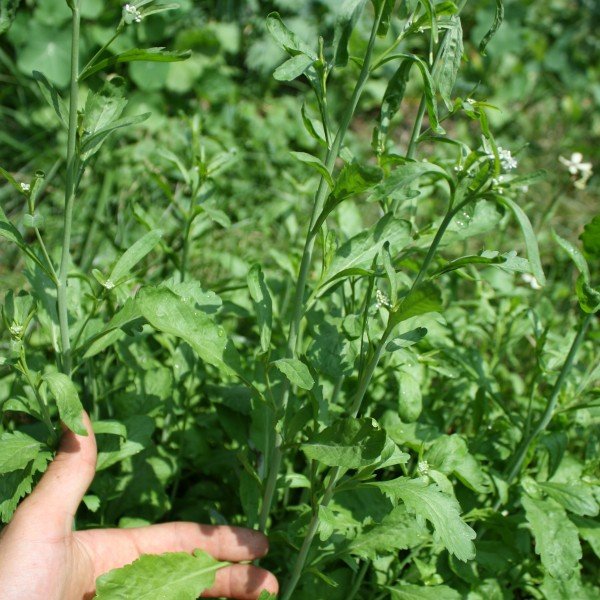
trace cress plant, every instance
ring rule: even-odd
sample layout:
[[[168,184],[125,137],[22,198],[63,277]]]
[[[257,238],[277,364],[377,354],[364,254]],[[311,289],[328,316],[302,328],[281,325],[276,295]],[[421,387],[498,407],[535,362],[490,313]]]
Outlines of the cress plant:
[[[52,168],[44,174],[33,153],[19,175],[2,168],[15,214],[0,213],[0,235],[18,250],[25,283],[4,290],[0,457],[0,513],[5,523],[48,464],[58,440],[59,422],[82,434],[81,409],[90,412],[99,444],[98,473],[78,517],[78,526],[133,526],[175,518],[244,525],[265,530],[272,542],[266,564],[280,576],[282,598],[591,598],[599,593],[594,576],[599,552],[599,430],[595,317],[600,306],[600,220],[593,217],[576,243],[552,232],[552,252],[565,253],[558,271],[539,255],[538,236],[552,231],[536,214],[533,227],[524,206],[528,187],[544,179],[544,172],[520,173],[519,157],[496,141],[489,118],[493,108],[476,89],[457,85],[465,58],[463,18],[470,2],[347,0],[324,9],[321,36],[302,35],[303,7],[293,20],[271,11],[265,25],[274,42],[276,88],[261,120],[248,107],[239,108],[245,129],[211,130],[210,117],[194,104],[168,120],[166,100],[150,112],[129,113],[125,65],[151,96],[153,67],[183,69],[165,77],[174,89],[198,65],[184,49],[138,48],[132,43],[152,36],[152,15],[166,12],[175,23],[175,6],[144,0],[123,5],[117,25],[84,37],[96,3],[72,0],[68,4],[71,48],[66,96],[60,90],[60,70],[51,78],[37,70],[31,75],[55,122],[44,133]],[[98,599],[148,593],[170,577],[173,598],[195,598],[212,583],[220,563],[199,552],[147,557],[98,579]],[[563,158],[565,190],[585,189],[593,170],[581,155]],[[500,0],[477,50],[481,57],[503,21],[504,5]],[[59,237],[46,223],[43,203],[61,193]],[[9,25],[19,3],[4,0],[0,23]],[[236,231],[245,220],[255,225],[260,239]],[[176,43],[199,43],[190,30],[183,30]],[[360,112],[366,98],[378,97],[376,110]],[[293,12],[292,2],[277,2],[273,8]],[[295,120],[304,129],[281,133]],[[283,96],[286,88],[311,92]],[[137,63],[150,66],[145,78]]]

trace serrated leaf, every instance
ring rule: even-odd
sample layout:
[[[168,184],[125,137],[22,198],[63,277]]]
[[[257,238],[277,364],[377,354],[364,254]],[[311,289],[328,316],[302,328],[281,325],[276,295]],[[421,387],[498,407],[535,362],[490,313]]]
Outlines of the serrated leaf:
[[[362,419],[342,419],[315,435],[306,443],[301,445],[301,449],[309,459],[316,460],[328,466],[338,466],[348,468],[361,468],[377,463],[386,443],[386,434],[373,419],[366,418]]]
[[[545,482],[538,482],[537,486],[567,510],[580,516],[597,516],[599,512],[599,506],[594,494],[592,486],[584,483],[574,481],[567,483]]]
[[[521,498],[528,522],[535,538],[535,551],[541,558],[542,563],[550,575],[558,579],[568,579],[573,575],[577,568],[582,555],[577,529],[573,523],[569,520],[563,507],[552,499],[539,500],[524,494]]]
[[[181,552],[168,553],[159,555],[144,555],[129,565],[109,572],[97,578],[96,600],[128,600],[134,598],[138,600],[196,600],[202,592],[214,585],[216,571],[228,564],[216,560],[204,552],[196,550],[193,555]]]
[[[535,277],[541,286],[545,285],[546,281],[541,262],[538,244],[533,228],[525,212],[511,199],[503,196],[496,196],[497,201],[509,208],[515,216],[523,234],[527,251],[527,255],[531,266],[532,273]]]
[[[255,310],[261,343],[261,352],[266,353],[269,351],[271,338],[272,324],[272,300],[260,265],[256,264],[251,267],[247,279],[248,286]]]
[[[42,449],[47,447],[37,440],[19,431],[5,432],[0,435],[0,475],[26,468],[29,463],[34,460]]]
[[[401,500],[405,503],[408,509],[431,522],[434,528],[434,538],[440,541],[450,553],[456,556],[459,560],[466,561],[475,557],[475,548],[472,540],[475,539],[475,532],[460,518],[460,507],[456,499],[441,492],[436,484],[431,484],[422,479],[410,479],[406,477],[400,477],[393,480],[367,484],[377,487],[394,502]]]
[[[284,358],[275,361],[271,364],[282,372],[292,384],[306,390],[312,389],[314,385],[314,380],[307,366],[300,360],[292,358]]]
[[[113,268],[104,285],[109,289],[111,289],[116,286],[129,276],[131,271],[158,243],[162,237],[162,230],[152,230],[143,236],[127,249],[123,255],[118,260]]]
[[[60,417],[63,423],[72,431],[79,435],[88,436],[87,431],[83,423],[83,407],[79,399],[77,390],[71,379],[65,374],[57,372],[48,372],[41,377],[46,383],[56,402]]]
[[[191,56],[191,51],[167,51],[162,47],[145,49],[132,49],[101,60],[91,65],[82,71],[79,77],[79,81],[83,81],[92,75],[98,72],[122,63],[142,61],[149,62],[176,62],[186,60]]]
[[[243,376],[238,353],[222,327],[216,324],[211,317],[204,312],[193,307],[171,291],[165,288],[143,287],[137,295],[137,305],[142,315],[155,329],[182,339],[190,345],[202,360],[218,368],[223,372],[232,375]]]
[[[334,182],[331,175],[323,162],[318,158],[310,154],[303,152],[297,152],[293,151],[289,153],[300,161],[308,165],[319,173],[327,183],[330,188],[334,189]]]

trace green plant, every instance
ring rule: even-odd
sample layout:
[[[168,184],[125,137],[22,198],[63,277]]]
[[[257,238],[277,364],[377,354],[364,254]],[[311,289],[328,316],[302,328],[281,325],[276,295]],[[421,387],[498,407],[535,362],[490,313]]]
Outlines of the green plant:
[[[598,222],[592,219],[582,237],[585,256],[566,240],[555,237],[581,274],[575,289],[584,316],[568,349],[559,342],[573,321],[557,318],[571,293],[560,289],[560,273],[552,271],[553,305],[522,284],[544,285],[546,279],[534,230],[521,206],[525,187],[543,178],[543,174],[517,175],[514,155],[498,145],[488,122],[489,103],[456,84],[464,54],[462,19],[467,2],[349,0],[324,11],[325,34],[310,44],[277,13],[270,13],[266,27],[288,58],[275,69],[275,78],[298,95],[286,99],[278,89],[269,105],[237,116],[250,140],[211,127],[209,116],[191,110],[191,117],[149,125],[144,135],[161,143],[150,151],[143,136],[98,152],[115,130],[143,123],[150,115],[126,116],[123,63],[180,61],[189,55],[181,51],[112,49],[147,14],[171,7],[134,2],[83,69],[79,69],[80,5],[71,2],[72,44],[69,106],[46,76],[34,74],[42,95],[66,130],[62,239],[49,244],[39,206],[50,178],[39,172],[25,185],[6,169],[1,171],[25,206],[21,229],[2,212],[2,236],[17,245],[25,258],[26,292],[7,292],[3,309],[7,374],[2,383],[1,515],[6,521],[55,448],[58,419],[79,432],[82,404],[93,416],[100,447],[98,475],[87,498],[84,523],[128,526],[173,517],[258,526],[272,537],[271,561],[281,575],[283,598],[393,598],[483,596],[583,597],[595,593],[591,552],[581,550],[580,536],[597,553],[598,471],[597,368],[586,336],[598,308]],[[241,262],[238,229],[245,219],[272,229],[273,251],[258,242],[249,264]],[[287,201],[268,200],[247,184],[231,207],[222,199],[229,190],[261,176],[260,185]],[[86,229],[74,211],[84,196],[93,206],[93,225]],[[193,558],[168,556],[147,562],[153,572]],[[260,176],[243,164],[265,146]],[[497,1],[497,14],[481,49],[501,24],[503,4]],[[259,112],[271,113],[272,125],[263,140]],[[88,237],[73,244],[73,220]],[[301,115],[286,138],[281,132],[295,113]],[[298,150],[284,159],[276,152],[289,143]],[[217,224],[227,236],[206,238]],[[182,39],[206,45],[187,30]],[[80,86],[90,85],[82,108]],[[232,151],[232,140],[250,150]],[[516,254],[523,244],[528,258]]]

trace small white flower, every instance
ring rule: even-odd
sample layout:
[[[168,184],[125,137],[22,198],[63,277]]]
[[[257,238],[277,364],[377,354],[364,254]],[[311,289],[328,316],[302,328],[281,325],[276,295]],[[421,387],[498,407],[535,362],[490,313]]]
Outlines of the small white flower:
[[[429,470],[429,465],[427,461],[423,460],[418,462],[417,468],[418,472],[421,476],[425,476],[428,474]]]
[[[134,22],[139,23],[142,21],[142,14],[135,5],[129,4],[124,4],[122,12],[122,16],[125,23],[129,25]]]
[[[510,150],[503,149],[502,147],[498,147],[498,153],[500,161],[502,167],[505,171],[509,171],[517,168],[518,162],[512,155]]]
[[[474,105],[476,102],[477,101],[472,98],[467,98],[466,101],[468,104]]]
[[[542,287],[534,276],[528,273],[524,273],[521,277],[522,281],[530,285],[531,288],[535,290],[540,290]]]
[[[390,303],[388,298],[384,293],[379,290],[377,290],[376,295],[376,305],[378,309],[384,307],[390,307]]]
[[[529,192],[529,186],[527,185],[522,185],[524,186],[520,186],[517,188],[521,193],[525,194]]]
[[[508,510],[503,510],[501,513],[501,514],[503,517],[507,517],[509,514]]]
[[[30,184],[25,183],[21,183],[20,185],[21,189],[24,193],[28,193],[30,190]]]
[[[587,162],[583,162],[583,155],[579,152],[573,152],[569,160],[559,155],[559,160],[563,165],[567,167],[571,175],[574,176],[575,181],[574,184],[576,188],[581,189],[585,188],[589,179],[593,175],[592,163]]]

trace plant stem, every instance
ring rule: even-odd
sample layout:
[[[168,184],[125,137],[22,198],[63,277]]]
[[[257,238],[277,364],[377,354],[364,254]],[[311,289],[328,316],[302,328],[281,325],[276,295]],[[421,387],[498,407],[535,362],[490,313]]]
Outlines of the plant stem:
[[[365,560],[356,576],[351,590],[346,600],[353,600],[359,592],[368,569],[370,562],[369,560]]]
[[[299,336],[300,326],[305,309],[304,296],[314,248],[316,233],[313,229],[323,209],[329,190],[325,178],[321,177],[313,206],[294,295],[293,304],[294,308],[290,324],[285,355],[289,358],[296,354]],[[378,29],[384,6],[383,2],[381,8],[375,19],[361,71],[349,103],[343,115],[333,143],[327,153],[325,164],[328,171],[332,173],[347,132],[368,78]],[[279,434],[270,453],[270,468],[262,503],[259,521],[263,532],[271,508],[282,458],[282,439]],[[286,420],[290,393],[290,384],[286,383],[282,393],[280,407],[283,412],[283,419]]]
[[[72,33],[71,56],[71,74],[69,120],[67,155],[67,168],[65,194],[64,219],[62,253],[58,277],[57,294],[58,311],[61,341],[61,369],[65,374],[70,375],[72,367],[72,363],[69,330],[67,298],[67,287],[68,271],[70,264],[70,251],[73,209],[76,189],[77,173],[76,136],[77,138],[79,85],[78,79],[79,63],[79,46],[80,22],[79,1],[72,3]]]
[[[586,332],[594,317],[593,313],[586,315],[582,320],[579,329],[573,342],[553,388],[544,412],[540,420],[528,435],[524,437],[518,449],[507,476],[507,483],[510,484],[518,474],[528,453],[530,447],[535,438],[547,428],[554,414],[558,401],[558,396],[565,381],[571,370],[578,351],[585,337]],[[499,499],[494,508],[497,510],[502,503]]]

